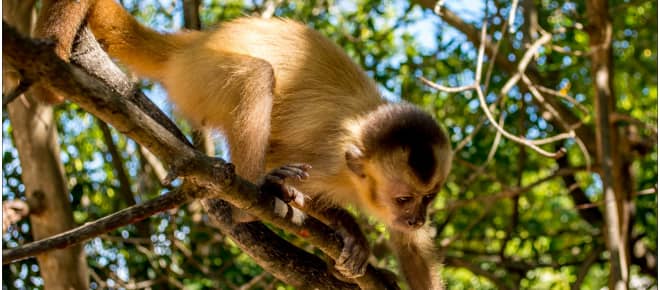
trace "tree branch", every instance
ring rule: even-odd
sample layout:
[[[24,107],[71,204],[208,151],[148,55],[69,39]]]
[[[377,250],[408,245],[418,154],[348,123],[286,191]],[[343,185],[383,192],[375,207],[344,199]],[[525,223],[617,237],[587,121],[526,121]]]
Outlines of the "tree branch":
[[[191,200],[194,196],[178,189],[158,197],[143,204],[133,206],[73,229],[48,238],[30,243],[14,249],[7,250],[3,250],[2,255],[3,264],[8,264],[55,249],[65,248],[92,238],[122,226],[134,223],[149,217],[155,214],[180,205]]]
[[[97,123],[102,132],[103,138],[109,153],[111,156],[111,160],[119,185],[119,192],[127,207],[128,206],[132,206],[136,204],[135,197],[131,189],[131,184],[117,147],[112,138],[112,134],[108,125],[104,122],[97,119]],[[150,226],[148,222],[141,222],[136,224],[138,235],[141,237],[148,237],[150,234]]]
[[[600,228],[603,220],[603,215],[598,207],[586,208],[579,208],[584,205],[592,203],[584,190],[579,185],[573,173],[568,175],[563,175],[562,178],[565,186],[568,190],[578,213],[583,219],[596,228]],[[557,164],[560,168],[565,168],[569,167],[568,157],[564,157],[556,160]]]
[[[140,107],[86,72],[61,60],[55,56],[51,46],[21,36],[3,22],[3,54],[6,61],[16,67],[29,78],[40,81],[56,92],[66,96],[84,109],[111,124],[120,132],[125,134],[147,148],[172,168],[173,175],[183,177],[192,184],[209,191],[208,197],[217,197],[227,201],[240,208],[287,231],[305,238],[332,258],[339,257],[342,247],[342,241],[332,228],[311,217],[306,217],[298,210],[284,203],[286,214],[282,216],[275,212],[274,207],[282,207],[282,201],[269,194],[262,194],[255,185],[235,175],[233,166],[220,159],[210,158],[195,150],[187,143],[168,130],[163,128],[158,122],[144,113]],[[370,266],[364,276],[354,280],[364,288],[389,289],[398,289],[397,285],[384,277],[381,272]],[[259,243],[263,244],[263,236],[255,235],[258,229],[248,226],[236,225],[230,233],[235,240],[244,241],[249,237],[258,238]],[[257,259],[262,253],[247,247],[243,249],[262,265],[270,261]],[[287,267],[281,267],[273,271],[288,272],[295,270]],[[281,256],[287,254],[274,247],[268,247]],[[243,232],[238,229],[251,230],[256,232]],[[300,221],[294,222],[295,218],[305,217]],[[296,281],[282,280],[294,285]]]
[[[108,152],[111,156],[111,161],[114,168],[115,174],[117,179],[119,183],[119,192],[122,198],[128,207],[136,204],[134,196],[130,186],[131,184],[123,164],[122,159],[116,146],[112,138],[111,128],[104,122],[99,119],[97,123],[102,133],[104,141],[106,145]]]
[[[484,93],[480,85],[484,54],[486,43],[486,26],[485,22],[482,26],[478,52],[476,72],[475,73],[475,80],[472,85],[456,88],[450,88],[435,84],[423,78],[420,79],[428,85],[436,89],[446,92],[459,92],[471,89],[475,90],[479,100],[480,106],[482,110],[491,124],[498,132],[508,139],[520,144],[525,145],[543,156],[556,159],[562,157],[567,151],[563,148],[553,153],[544,150],[537,145],[547,142],[547,140],[530,140],[516,136],[508,132],[496,121],[491,112],[486,101]],[[503,89],[503,94],[506,94],[507,87],[511,87],[522,77],[524,79],[523,73],[533,54],[542,44],[550,40],[549,34],[545,37],[540,39],[526,52],[525,56],[521,61],[518,67],[518,72],[514,75]],[[573,136],[572,129],[568,134],[561,134],[550,139],[554,141],[565,139]]]
[[[575,114],[565,107],[557,99],[551,98],[545,99],[546,104],[539,104],[541,108],[545,110],[550,106],[561,116],[561,120],[555,119],[551,121],[567,131],[575,130],[576,138],[582,141],[590,154],[595,154],[595,135],[593,129],[583,124],[576,128],[567,127],[566,124],[580,124],[580,119]],[[479,47],[482,41],[480,37],[479,29],[473,25],[464,21],[456,14],[445,7],[441,7],[437,10],[439,16],[448,24],[452,26],[464,34],[469,41],[473,43],[475,47]],[[508,72],[513,76],[518,70],[515,64],[507,60],[506,56],[494,54],[496,50],[496,46],[488,39],[484,39],[485,44],[485,48],[488,53],[495,62],[497,66]],[[528,69],[526,73],[532,83],[537,84],[539,80],[543,79],[536,69]],[[415,2],[425,8],[432,9],[436,8],[436,0],[416,0]],[[562,122],[558,121],[565,120]],[[526,84],[521,85],[526,86]]]

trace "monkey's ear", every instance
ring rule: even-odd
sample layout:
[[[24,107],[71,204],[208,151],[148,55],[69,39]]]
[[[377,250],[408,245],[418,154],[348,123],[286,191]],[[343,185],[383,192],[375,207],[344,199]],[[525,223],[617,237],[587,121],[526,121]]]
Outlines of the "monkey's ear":
[[[366,177],[364,170],[364,166],[363,163],[364,159],[364,155],[362,151],[356,145],[350,144],[346,150],[345,155],[347,165],[351,171],[357,175],[362,178]]]

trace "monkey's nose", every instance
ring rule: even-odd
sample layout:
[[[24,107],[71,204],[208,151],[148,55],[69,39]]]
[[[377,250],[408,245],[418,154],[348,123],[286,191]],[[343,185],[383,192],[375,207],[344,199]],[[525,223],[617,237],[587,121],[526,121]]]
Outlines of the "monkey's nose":
[[[424,222],[425,221],[421,219],[417,219],[413,218],[407,220],[407,223],[410,227],[417,228],[422,226]]]

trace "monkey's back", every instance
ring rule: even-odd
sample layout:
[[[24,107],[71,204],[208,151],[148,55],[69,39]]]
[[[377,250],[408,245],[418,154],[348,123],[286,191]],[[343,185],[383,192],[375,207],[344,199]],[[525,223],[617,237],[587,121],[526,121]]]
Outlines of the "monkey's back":
[[[337,95],[353,95],[360,100],[346,101],[352,103],[374,99],[379,99],[377,88],[372,80],[368,78],[361,68],[350,59],[342,49],[320,33],[298,22],[285,19],[265,19],[248,17],[238,19],[222,24],[214,31],[209,34],[206,43],[209,49],[247,55],[264,60],[273,67],[276,80],[275,93],[280,98],[294,98],[299,97],[306,98],[304,93],[311,91],[315,93],[322,92]]]
[[[307,162],[314,166],[326,166],[337,163],[344,164],[330,159],[344,158],[336,154],[343,151],[340,138],[344,133],[343,123],[373,109],[384,102],[380,96],[376,85],[357,64],[352,61],[341,48],[319,33],[295,21],[280,19],[242,18],[227,23],[223,23],[215,30],[200,38],[197,44],[189,47],[190,52],[180,54],[185,60],[177,63],[176,68],[181,72],[183,63],[192,64],[215,61],[210,55],[234,54],[253,57],[265,61],[272,67],[275,80],[271,121],[270,144],[268,152],[278,152],[267,156],[267,169],[287,163],[296,162]],[[201,95],[207,95],[217,91],[218,98],[206,107],[223,106],[230,108],[238,104],[230,96],[222,96],[222,88],[213,84],[223,82],[211,74],[206,82],[211,89]],[[204,78],[204,72],[196,69],[191,78]],[[193,70],[192,66],[189,70],[183,69],[183,74]],[[217,62],[223,62],[220,55]],[[238,69],[251,69],[246,66]],[[218,116],[221,112],[212,114]]]

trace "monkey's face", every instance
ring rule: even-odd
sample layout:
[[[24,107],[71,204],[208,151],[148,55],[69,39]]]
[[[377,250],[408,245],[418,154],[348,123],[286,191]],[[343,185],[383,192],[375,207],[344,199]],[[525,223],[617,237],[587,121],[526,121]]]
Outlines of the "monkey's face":
[[[371,210],[373,214],[377,215],[393,229],[401,231],[411,231],[416,230],[423,226],[426,220],[428,207],[432,203],[445,180],[450,169],[451,151],[448,146],[431,146],[429,151],[415,152],[409,149],[402,149],[390,150],[376,156],[356,160],[347,155],[349,166],[357,176],[357,180],[363,201]]]
[[[400,231],[408,231],[415,230],[423,226],[426,221],[428,207],[435,198],[439,190],[440,184],[438,184],[431,189],[417,187],[412,183],[395,178],[385,178],[381,183],[380,198],[382,203],[389,213],[390,218],[388,222],[391,227]]]

